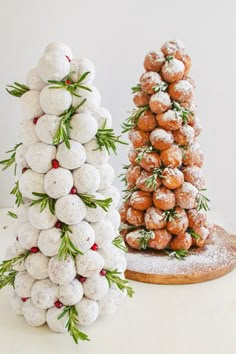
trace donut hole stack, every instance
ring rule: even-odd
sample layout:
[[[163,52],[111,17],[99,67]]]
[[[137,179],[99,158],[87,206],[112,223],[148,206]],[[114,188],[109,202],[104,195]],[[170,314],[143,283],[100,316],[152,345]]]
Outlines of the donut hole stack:
[[[53,42],[48,45],[38,62],[37,67],[29,71],[20,99],[22,110],[19,135],[21,143],[15,149],[15,160],[17,168],[15,193],[19,198],[13,214],[16,219],[16,240],[7,248],[6,261],[12,262],[13,280],[14,289],[11,299],[12,307],[17,315],[23,315],[27,323],[33,326],[40,326],[47,322],[50,329],[56,332],[64,332],[68,329],[75,340],[88,338],[80,333],[77,326],[81,325],[86,326],[90,325],[101,315],[115,312],[126,293],[126,288],[117,287],[114,278],[126,285],[124,274],[126,267],[125,251],[112,243],[119,233],[120,215],[116,209],[119,203],[120,195],[117,189],[112,185],[115,175],[113,167],[108,162],[110,157],[106,148],[98,148],[96,137],[99,128],[103,127],[107,119],[107,127],[112,128],[112,119],[110,113],[100,106],[100,93],[93,85],[95,70],[93,63],[85,58],[74,58],[70,48],[59,42]],[[73,111],[70,120],[68,138],[55,142],[55,137],[68,110]],[[86,199],[96,198],[101,202],[110,200],[108,207],[86,203]],[[69,85],[73,85],[83,77],[82,87],[70,91]],[[68,320],[72,321],[73,333],[68,326]],[[108,273],[112,278],[108,279]]]
[[[125,166],[127,170],[123,177],[126,184],[126,193],[120,211],[124,239],[130,247],[137,249],[151,248],[157,250],[163,250],[185,256],[192,246],[202,247],[209,234],[209,226],[206,215],[208,198],[204,195],[205,187],[205,181],[202,173],[203,155],[196,139],[201,131],[194,101],[194,81],[188,76],[191,65],[191,59],[185,52],[184,44],[178,40],[165,42],[160,51],[151,51],[145,56],[144,63],[145,72],[141,76],[138,84],[132,88],[134,94],[133,101],[137,107],[122,125],[124,133],[128,131],[131,144],[128,156],[131,165]]]

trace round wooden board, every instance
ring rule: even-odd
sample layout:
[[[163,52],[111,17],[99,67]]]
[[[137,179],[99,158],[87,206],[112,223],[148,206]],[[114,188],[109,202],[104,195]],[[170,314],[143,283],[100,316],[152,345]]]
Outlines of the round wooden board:
[[[203,248],[197,248],[192,250],[190,255],[187,256],[185,260],[176,260],[178,259],[168,257],[161,252],[151,250],[139,251],[129,249],[127,256],[128,265],[125,274],[128,279],[149,283],[170,285],[199,283],[215,279],[228,273],[236,267],[236,236],[230,235],[223,229],[215,224],[212,230],[207,242]]]

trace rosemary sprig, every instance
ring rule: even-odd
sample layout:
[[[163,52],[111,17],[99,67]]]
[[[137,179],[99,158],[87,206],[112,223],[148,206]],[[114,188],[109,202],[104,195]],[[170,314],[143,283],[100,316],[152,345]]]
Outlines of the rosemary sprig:
[[[203,209],[203,210],[207,211],[211,210],[210,209],[208,204],[210,201],[206,196],[199,192],[205,191],[208,189],[200,189],[198,194],[196,198],[197,208],[196,206],[197,211],[199,211]]]
[[[121,182],[124,182],[126,186],[127,184],[127,182],[126,173],[121,173],[123,174],[118,175],[118,178],[121,178]],[[124,165],[123,163],[122,168],[127,171],[131,165],[132,164],[126,165]]]
[[[115,134],[113,129],[111,128],[106,128],[106,120],[101,128],[99,129],[98,130],[95,137],[98,145],[98,148],[94,150],[100,150],[100,151],[104,148],[106,149],[109,154],[111,149],[115,154],[117,154],[116,147],[117,149],[116,144],[119,143],[124,145],[128,145],[127,143],[120,140],[121,135],[117,136]]]
[[[137,229],[137,226],[125,224],[121,224],[119,228],[119,231],[128,230],[132,230]]]
[[[12,95],[16,97],[20,97],[25,93],[30,90],[26,85],[18,83],[19,82],[14,82],[14,84],[12,85],[8,85],[6,86],[10,88],[8,89],[7,87],[6,90],[7,92]]]
[[[27,257],[29,255],[30,251],[25,251],[25,252],[13,258],[8,260],[4,260],[0,265],[0,289],[1,289],[7,285],[11,285],[14,286],[14,282],[17,271],[13,270],[14,265],[22,263]]]
[[[62,89],[62,88],[68,91],[72,95],[77,96],[75,97],[80,97],[82,96],[75,93],[76,89],[79,88],[88,91],[92,92],[92,90],[88,87],[82,84],[85,79],[90,73],[91,72],[85,72],[74,84],[73,81],[70,76],[70,74],[66,76],[66,77],[63,81],[49,80],[47,81],[51,84],[53,84],[53,86],[48,87],[51,89]]]
[[[187,156],[186,155],[186,151],[188,147],[188,145],[184,145],[180,146],[180,148],[182,153],[182,157],[184,161],[185,160]]]
[[[152,231],[150,230],[146,230],[144,229],[139,231],[140,237],[138,237],[139,249],[144,249],[145,251],[148,245],[148,241],[149,243],[150,239],[154,239],[155,237],[155,233]]]
[[[15,203],[17,206],[18,207],[25,202],[23,202],[23,198],[22,194],[19,189],[19,181],[17,181],[16,183],[15,181],[15,186],[10,193],[11,195],[15,195],[16,198]]]
[[[61,242],[57,257],[59,261],[60,260],[64,260],[68,257],[66,256],[70,256],[74,258],[79,254],[83,255],[83,253],[74,245],[69,236],[70,232],[71,234],[72,232],[69,226],[65,224],[62,224],[61,229]]]
[[[17,219],[18,218],[17,214],[10,211],[8,211],[7,215],[11,217],[12,218]]]
[[[40,204],[40,212],[42,212],[48,205],[48,207],[50,211],[54,216],[55,212],[55,206],[56,200],[48,196],[47,194],[43,193],[32,192],[33,195],[37,197],[39,197],[39,199],[35,200],[32,201],[30,205],[31,206],[38,204]]]
[[[131,115],[123,122],[121,126],[122,130],[122,133],[125,133],[129,131],[135,127],[137,125],[139,117],[146,111],[149,109],[149,105],[145,105],[133,110],[131,113]]]
[[[81,102],[78,106],[74,107],[72,106],[67,110],[60,115],[59,117],[61,118],[59,124],[59,126],[57,130],[53,139],[53,143],[54,145],[58,145],[62,142],[64,142],[67,148],[70,149],[70,144],[69,140],[70,132],[70,122],[72,117],[76,112],[78,108],[79,108],[85,103],[86,99],[85,99],[81,101]]]
[[[78,317],[78,313],[74,305],[72,306],[66,306],[63,311],[58,317],[58,321],[66,315],[68,315],[68,320],[66,324],[66,327],[68,331],[72,337],[75,343],[78,344],[78,341],[81,340],[85,340],[89,341],[90,340],[87,335],[79,330],[78,326],[79,322]]]
[[[116,284],[119,289],[124,292],[126,289],[128,297],[132,297],[134,295],[134,291],[131,287],[127,285],[128,283],[129,282],[125,279],[122,279],[122,278],[118,276],[122,273],[117,271],[117,269],[113,270],[106,270],[106,275],[105,275],[109,285],[110,288],[112,284],[112,283]]]
[[[88,194],[83,194],[79,193],[78,195],[82,200],[85,204],[87,206],[91,208],[97,208],[98,206],[102,208],[103,210],[107,212],[109,208],[112,201],[112,198],[102,199],[97,199],[94,195]]]
[[[189,253],[190,253],[189,251],[184,249],[182,249],[174,251],[164,250],[164,254],[165,253],[171,258],[175,258],[179,260],[184,260]]]
[[[126,247],[123,239],[121,235],[118,235],[114,240],[113,238],[112,244],[123,251],[127,253],[128,251],[127,247]]]
[[[200,235],[197,233],[191,228],[187,228],[187,231],[191,236],[192,237],[195,239],[197,240],[195,241],[200,241],[202,239],[201,235]]]
[[[136,158],[136,162],[140,163],[140,162],[144,156],[145,153],[149,153],[150,152],[157,151],[151,146],[143,146],[145,147],[138,148],[135,150],[139,153],[138,154]]]
[[[193,115],[193,112],[192,112],[186,108],[182,107],[177,101],[173,101],[172,105],[172,109],[174,110],[177,117],[181,117],[185,125],[186,124],[188,123],[188,117],[189,115]]]
[[[12,150],[6,151],[7,155],[8,153],[12,153],[8,159],[2,160],[0,161],[0,165],[4,165],[3,166],[2,170],[6,170],[8,168],[13,164],[15,163],[14,175],[15,173],[16,175],[16,165],[15,161],[16,149],[21,145],[23,144],[21,143],[17,144],[16,144]]]
[[[180,216],[174,209],[171,209],[163,211],[162,216],[163,214],[163,220],[167,222],[175,220],[180,218]]]
[[[170,55],[166,57],[165,60],[165,61],[169,62],[174,59],[174,56]]]
[[[134,94],[141,91],[141,86],[142,85],[138,84],[132,87],[131,88],[132,93]]]
[[[154,168],[153,173],[153,174],[146,179],[145,184],[148,188],[153,188],[155,192],[158,186],[157,179],[158,178],[163,178],[162,174],[163,170],[162,168]]]
[[[153,87],[153,89],[156,93],[159,92],[166,92],[168,87],[168,84],[164,82],[161,82],[159,83]]]
[[[137,187],[134,187],[130,189],[126,189],[121,192],[125,193],[123,197],[123,200],[126,202],[130,199],[133,193],[134,192],[138,190]]]

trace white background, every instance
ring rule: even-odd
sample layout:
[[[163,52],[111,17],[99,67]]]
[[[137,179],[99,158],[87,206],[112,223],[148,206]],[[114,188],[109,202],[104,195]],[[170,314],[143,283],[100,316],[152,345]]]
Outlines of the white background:
[[[25,75],[29,69],[35,65],[44,48],[50,41],[59,40],[68,44],[76,55],[89,57],[96,65],[96,84],[102,94],[102,105],[112,112],[116,133],[120,132],[120,123],[127,115],[127,111],[133,108],[130,87],[136,83],[143,70],[142,65],[144,55],[151,49],[158,49],[164,41],[175,38],[182,39],[193,61],[191,75],[196,81],[199,110],[199,114],[204,130],[200,140],[205,154],[205,173],[207,177],[208,191],[213,207],[227,219],[234,219],[234,203],[236,195],[234,184],[236,178],[235,157],[235,136],[236,120],[235,111],[236,41],[234,1],[209,1],[170,0],[166,1],[152,0],[126,0],[113,1],[109,0],[89,1],[73,0],[69,1],[49,0],[34,1],[30,0],[0,0],[1,7],[0,16],[0,42],[1,46],[0,85],[0,159],[6,158],[3,152],[13,147],[17,141],[17,127],[20,117],[17,99],[10,96],[5,92],[5,85],[15,81],[24,82]],[[0,174],[0,207],[13,205],[13,199],[8,195],[14,184],[11,170]],[[117,158],[111,158],[118,174],[121,170],[121,164],[126,162],[126,147],[121,147]]]

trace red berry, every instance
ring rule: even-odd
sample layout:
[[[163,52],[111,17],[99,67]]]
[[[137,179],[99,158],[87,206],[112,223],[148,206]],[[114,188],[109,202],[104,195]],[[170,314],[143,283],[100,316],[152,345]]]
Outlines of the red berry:
[[[61,228],[62,227],[62,223],[59,221],[57,221],[57,223],[55,225],[56,228]]]
[[[91,248],[91,250],[96,251],[98,250],[98,245],[95,243],[94,243]]]
[[[102,276],[105,276],[106,274],[106,270],[104,269],[103,268],[100,272],[101,277]]]
[[[25,302],[29,299],[27,297],[23,297],[20,299],[24,302]]]
[[[31,253],[38,253],[39,252],[39,248],[37,247],[32,247],[30,250]]]
[[[58,300],[54,303],[55,307],[57,307],[59,309],[63,307],[64,305]]]
[[[70,63],[71,61],[71,60],[69,56],[65,55],[65,56]]]
[[[70,194],[76,194],[77,192],[77,188],[73,186],[70,192]]]
[[[65,82],[67,85],[71,85],[73,83],[71,81],[67,79]]]
[[[54,159],[52,161],[52,167],[56,169],[59,167],[59,163],[58,160]]]
[[[17,235],[16,240],[19,241],[19,237]]]
[[[82,283],[84,283],[85,282],[87,278],[82,276],[81,277],[80,275],[78,280]]]
[[[38,121],[39,117],[35,117],[33,120],[33,123],[36,125]]]

